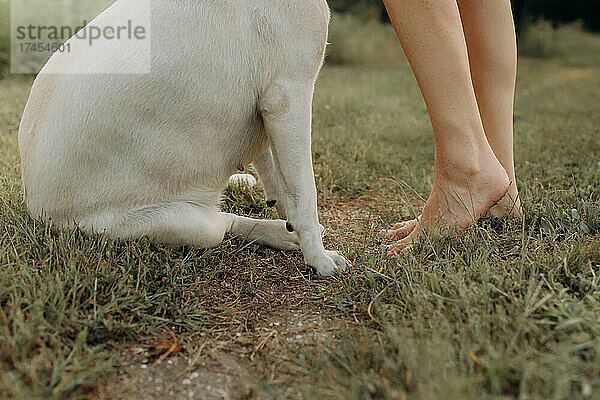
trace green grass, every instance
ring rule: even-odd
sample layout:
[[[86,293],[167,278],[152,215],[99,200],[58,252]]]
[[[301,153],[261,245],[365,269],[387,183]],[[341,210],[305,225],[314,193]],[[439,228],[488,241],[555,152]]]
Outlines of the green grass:
[[[599,69],[590,56],[583,65],[576,65],[569,55],[548,60],[521,59],[516,119],[516,156],[527,217],[522,221],[484,224],[461,240],[434,240],[431,245],[422,245],[409,259],[388,263],[367,250],[378,245],[373,237],[358,254],[359,273],[346,276],[336,304],[349,313],[358,309],[365,314],[371,304],[363,332],[349,334],[338,347],[322,351],[321,357],[307,368],[317,373],[319,385],[307,391],[336,398],[571,398],[600,397],[600,146]],[[379,197],[387,199],[389,188],[379,188],[378,177],[393,176],[425,196],[430,185],[433,145],[425,112],[409,69],[373,69],[350,67],[325,70],[320,81],[316,104],[316,154],[326,154],[316,158],[321,190],[327,197],[341,193],[349,199],[366,189],[381,191]],[[401,203],[395,218],[410,216],[410,207]]]
[[[329,64],[345,64],[378,66],[402,65],[407,63],[399,42],[396,38],[393,28],[390,24],[383,24],[372,18],[364,17],[348,14],[332,13],[328,40],[330,44],[327,51],[327,59]]]
[[[231,240],[214,250],[187,248],[172,250],[143,240],[121,243],[104,238],[57,232],[29,219],[22,202],[16,133],[31,80],[13,78],[0,81],[0,189],[0,397],[19,399],[89,398],[99,376],[112,372],[112,360],[124,346],[161,333],[166,324],[178,335],[208,330],[232,320],[245,307],[276,309],[281,295],[302,296],[311,307],[333,309],[351,324],[331,346],[304,349],[292,346],[280,349],[288,361],[279,368],[306,372],[295,383],[310,398],[368,399],[493,398],[600,398],[600,110],[598,48],[600,38],[579,33],[582,45],[547,59],[523,58],[520,63],[516,123],[516,155],[526,217],[523,221],[485,222],[461,239],[432,238],[432,242],[421,244],[411,256],[394,262],[384,258],[375,232],[392,222],[409,216],[431,185],[433,146],[427,114],[410,70],[405,66],[328,66],[320,78],[315,99],[314,152],[320,200],[325,222],[333,222],[331,207],[345,210],[369,208],[375,217],[363,218],[348,212],[343,226],[326,240],[354,260],[354,268],[335,281],[322,280],[302,270],[301,256]],[[228,189],[223,205],[228,211],[272,217],[259,190]],[[264,366],[283,363],[267,354],[259,360]]]

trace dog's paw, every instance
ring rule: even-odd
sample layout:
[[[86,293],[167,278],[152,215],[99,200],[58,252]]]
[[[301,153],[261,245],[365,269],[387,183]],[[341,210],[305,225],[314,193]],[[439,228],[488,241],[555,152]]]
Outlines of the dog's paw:
[[[328,277],[333,275],[337,272],[342,272],[352,265],[351,263],[338,253],[334,251],[326,251],[323,255],[317,259],[307,263],[310,267],[314,268],[319,275],[324,277]]]
[[[327,251],[326,249],[326,253],[336,264],[336,269],[342,272],[346,270],[348,268],[352,266],[351,262],[337,252],[335,251]]]

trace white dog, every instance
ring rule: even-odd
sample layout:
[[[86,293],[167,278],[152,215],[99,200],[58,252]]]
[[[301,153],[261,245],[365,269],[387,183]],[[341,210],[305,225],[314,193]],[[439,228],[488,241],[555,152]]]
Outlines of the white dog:
[[[121,240],[146,236],[156,242],[177,246],[187,244],[214,248],[227,233],[279,249],[303,251],[305,262],[324,277],[347,267],[349,262],[337,253],[323,249],[311,154],[311,119],[314,85],[323,61],[330,13],[325,0],[152,0],[152,69],[150,74],[59,74],[70,68],[133,63],[143,55],[120,49],[117,41],[102,41],[90,50],[73,45],[70,57],[56,53],[36,79],[20,125],[19,140],[26,202],[32,216],[66,229],[78,226],[88,232],[103,232]],[[252,162],[266,190],[269,205],[276,206],[282,220],[257,220],[220,212],[219,203],[222,190],[235,170]],[[136,16],[136,0],[119,0],[93,22],[106,25],[117,16]]]

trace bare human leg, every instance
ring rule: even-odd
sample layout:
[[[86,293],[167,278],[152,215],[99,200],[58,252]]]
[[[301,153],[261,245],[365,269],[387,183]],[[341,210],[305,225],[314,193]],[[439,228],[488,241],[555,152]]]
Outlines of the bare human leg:
[[[492,149],[509,176],[511,184],[507,195],[487,213],[487,216],[499,218],[509,215],[520,216],[522,212],[515,173],[513,145],[513,118],[517,55],[515,32],[510,3],[506,1],[480,0],[459,0],[458,4],[468,50],[472,80],[485,132]],[[391,240],[400,240],[409,235],[418,224],[418,219],[397,223],[385,236]]]
[[[473,224],[501,200],[509,189],[509,177],[494,153],[485,134],[472,80],[466,42],[458,6],[455,0],[384,0],[394,26],[418,82],[427,105],[433,128],[435,140],[434,181],[432,192],[423,209],[422,215],[409,234],[390,249],[391,254],[402,252],[423,235],[434,230],[444,232],[462,230]]]
[[[468,49],[472,79],[485,132],[489,142],[496,156],[508,174],[511,184],[507,196],[498,204],[490,210],[490,215],[498,218],[508,215],[522,215],[515,171],[513,144],[513,124],[517,55],[515,30],[510,2],[494,0],[457,0],[459,8]]]

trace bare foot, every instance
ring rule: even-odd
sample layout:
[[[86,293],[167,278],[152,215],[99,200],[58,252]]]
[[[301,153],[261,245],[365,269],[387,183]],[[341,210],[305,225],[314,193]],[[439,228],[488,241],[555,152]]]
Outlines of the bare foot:
[[[488,211],[484,216],[486,218],[494,218],[498,219],[503,218],[509,216],[518,217],[522,217],[523,213],[519,196],[516,184],[513,182],[510,186],[509,190],[502,200]]]
[[[421,217],[417,217],[417,218],[400,222],[394,225],[391,229],[387,230],[383,230],[380,232],[380,236],[386,239],[391,241],[395,241],[403,239],[409,235],[418,225],[419,221]]]
[[[523,213],[520,200],[516,193],[514,198],[509,191],[502,200],[481,216],[481,219],[499,219],[507,217],[522,217]],[[421,216],[413,219],[403,221],[396,224],[388,230],[383,230],[379,233],[381,237],[391,241],[398,241],[403,239],[410,235],[414,229],[418,226]]]
[[[515,183],[511,183],[508,193],[494,206],[482,215],[481,219],[489,218],[492,219],[500,219],[506,217],[522,217],[523,213],[520,200]],[[413,219],[403,221],[396,224],[388,230],[382,230],[380,233],[380,237],[390,241],[398,241],[403,239],[410,235],[419,224],[421,216]]]
[[[509,189],[509,179],[505,171],[495,157],[492,155],[478,165],[485,165],[484,169],[474,168],[470,170],[462,168],[455,168],[447,163],[444,169],[444,163],[436,161],[436,172],[434,178],[434,187],[430,196],[423,209],[422,215],[417,219],[397,224],[392,231],[386,233],[386,237],[391,240],[400,240],[390,247],[389,256],[399,255],[408,249],[425,234],[435,231],[445,234],[455,231],[462,231],[474,224],[487,212],[501,201]],[[470,172],[464,173],[461,170]]]

